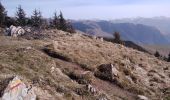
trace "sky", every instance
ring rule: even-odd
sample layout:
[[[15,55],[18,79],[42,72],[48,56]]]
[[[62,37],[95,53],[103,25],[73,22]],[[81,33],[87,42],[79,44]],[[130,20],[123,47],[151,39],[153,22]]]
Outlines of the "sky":
[[[27,16],[31,16],[32,13],[35,8],[41,11],[43,16],[47,18],[53,16],[54,12],[57,11],[57,12],[62,11],[64,15],[65,18],[70,19],[101,19],[105,20],[116,19],[127,18],[146,17],[156,17],[161,16],[170,17],[170,0],[0,0],[5,7],[8,12],[8,15],[13,16],[15,15],[17,6],[20,4],[27,14]]]

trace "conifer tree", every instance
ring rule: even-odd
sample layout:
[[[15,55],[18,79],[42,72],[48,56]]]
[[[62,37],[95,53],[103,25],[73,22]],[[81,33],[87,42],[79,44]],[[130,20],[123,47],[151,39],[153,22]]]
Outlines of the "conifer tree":
[[[33,11],[33,15],[31,17],[31,22],[33,27],[40,28],[42,24],[42,17],[41,12],[36,9]]]
[[[160,57],[160,54],[157,50],[154,55],[156,57]]]
[[[26,18],[26,14],[24,10],[22,8],[20,4],[17,9],[16,15],[16,19],[17,25],[21,26],[25,26],[27,23]]]
[[[3,27],[5,23],[5,19],[7,15],[4,7],[0,1],[0,27]]]
[[[57,15],[57,12],[55,12],[54,15],[52,22],[52,26],[55,28],[59,29],[60,25],[59,27],[59,19]]]
[[[62,12],[60,10],[59,21],[59,29],[65,31],[67,31],[67,26],[66,21],[63,16]]]

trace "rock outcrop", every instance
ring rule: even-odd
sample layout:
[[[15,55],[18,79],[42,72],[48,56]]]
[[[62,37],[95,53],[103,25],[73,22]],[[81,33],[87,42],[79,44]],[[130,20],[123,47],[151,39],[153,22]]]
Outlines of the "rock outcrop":
[[[17,77],[14,77],[11,81],[10,80],[8,85],[7,85],[5,90],[1,90],[3,91],[2,98],[0,99],[5,100],[36,100],[36,96],[32,88],[32,86],[28,87],[21,81],[19,77],[15,76]]]
[[[25,34],[25,31],[22,27],[18,26],[18,27],[11,25],[10,27],[6,29],[5,35],[11,36],[15,37],[20,36]]]
[[[99,66],[98,65],[97,71],[95,73],[96,76],[102,79],[108,80],[112,82],[113,81],[117,78],[119,77],[119,72],[116,67],[112,64],[103,64]]]

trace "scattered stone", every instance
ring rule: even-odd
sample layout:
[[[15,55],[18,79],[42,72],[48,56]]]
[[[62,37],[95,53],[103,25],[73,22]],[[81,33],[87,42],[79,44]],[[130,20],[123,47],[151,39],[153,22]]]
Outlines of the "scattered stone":
[[[146,96],[140,95],[138,95],[137,98],[137,100],[149,100]]]
[[[98,38],[94,35],[93,37],[92,35],[92,39],[95,40]]]
[[[25,48],[28,50],[31,50],[32,48],[33,47],[29,46]]]
[[[31,27],[26,27],[25,30],[26,32],[31,33]]]
[[[127,80],[131,83],[134,83],[131,77],[129,76],[125,76]]]
[[[53,67],[51,67],[51,72],[52,74],[55,70],[55,68]]]
[[[103,38],[101,36],[100,41],[104,42],[103,41]]]
[[[97,89],[92,86],[93,85],[87,84],[86,87],[87,90],[94,95],[97,94]]]

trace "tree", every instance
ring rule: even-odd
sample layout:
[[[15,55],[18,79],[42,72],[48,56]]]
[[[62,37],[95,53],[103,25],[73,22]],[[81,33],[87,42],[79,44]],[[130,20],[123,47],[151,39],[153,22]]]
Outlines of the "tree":
[[[59,23],[59,19],[57,15],[57,12],[55,12],[54,15],[52,22],[52,27],[59,29],[60,25]]]
[[[170,62],[170,52],[168,56],[167,62]]]
[[[114,35],[114,39],[118,41],[120,41],[120,36],[119,32],[115,32]]]
[[[4,7],[0,1],[0,27],[3,27],[5,23],[5,19],[7,15],[7,14]]]
[[[156,57],[160,57],[160,54],[157,50],[154,55]]]
[[[15,19],[7,16],[5,19],[5,26],[10,27],[12,25],[16,25],[16,23]]]
[[[72,23],[67,23],[67,30],[66,31],[71,33],[75,33],[76,32],[74,28],[71,24]]]
[[[40,28],[42,24],[43,20],[42,21],[42,16],[40,11],[36,11],[38,10],[36,8],[33,12],[33,15],[31,17],[31,23],[33,27]]]
[[[16,15],[16,19],[17,25],[24,26],[27,24],[26,18],[26,14],[24,10],[22,8],[20,4],[17,9]]]
[[[120,37],[120,33],[118,32],[116,32],[112,35],[114,35],[114,41],[113,39],[114,42],[119,44],[123,44],[123,42]]]
[[[60,10],[59,21],[59,29],[65,31],[67,31],[67,26],[66,21],[63,16],[62,12]]]

